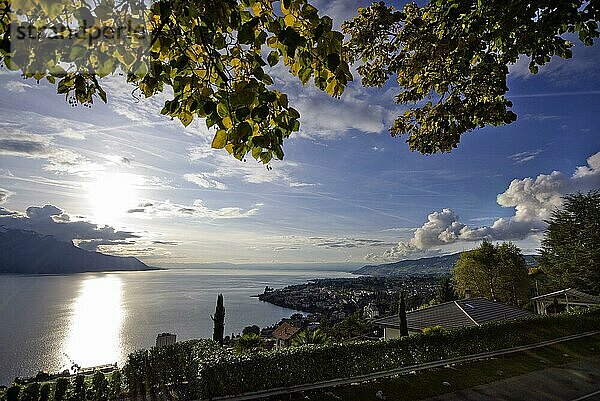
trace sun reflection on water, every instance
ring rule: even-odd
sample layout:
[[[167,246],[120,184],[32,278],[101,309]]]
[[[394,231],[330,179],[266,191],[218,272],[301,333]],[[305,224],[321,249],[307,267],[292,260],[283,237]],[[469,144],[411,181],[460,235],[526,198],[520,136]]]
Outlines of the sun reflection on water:
[[[121,333],[124,314],[122,302],[122,281],[119,277],[114,276],[90,277],[85,279],[82,283],[77,297],[72,304],[72,315],[67,338],[62,351],[72,360],[82,367],[88,367],[108,363],[113,363],[121,360]]]

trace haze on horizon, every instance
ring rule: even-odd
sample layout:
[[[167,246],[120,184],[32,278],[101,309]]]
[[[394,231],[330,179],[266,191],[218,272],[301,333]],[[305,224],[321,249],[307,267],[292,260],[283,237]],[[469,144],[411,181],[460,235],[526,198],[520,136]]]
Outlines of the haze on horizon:
[[[209,148],[214,135],[197,119],[188,128],[159,114],[165,95],[146,100],[135,99],[121,76],[104,80],[109,97],[108,104],[96,103],[92,108],[72,107],[50,85],[22,79],[19,74],[0,71],[0,87],[8,94],[0,99],[0,225],[29,229],[75,242],[80,247],[116,255],[136,256],[150,265],[203,262],[260,263],[389,262],[472,249],[482,238],[513,241],[527,253],[535,253],[552,208],[560,205],[561,195],[600,187],[600,51],[597,45],[587,48],[577,44],[571,60],[555,59],[534,76],[529,74],[526,62],[512,65],[508,84],[518,121],[505,127],[481,129],[464,136],[458,149],[449,154],[427,156],[410,152],[402,139],[391,138],[387,130],[400,108],[382,90],[364,89],[356,78],[338,101],[289,77],[283,67],[274,67],[275,85],[287,93],[302,117],[301,131],[286,142],[284,162],[272,162],[270,171],[252,159],[240,163],[224,151]],[[316,4],[338,24],[367,2],[333,1]]]

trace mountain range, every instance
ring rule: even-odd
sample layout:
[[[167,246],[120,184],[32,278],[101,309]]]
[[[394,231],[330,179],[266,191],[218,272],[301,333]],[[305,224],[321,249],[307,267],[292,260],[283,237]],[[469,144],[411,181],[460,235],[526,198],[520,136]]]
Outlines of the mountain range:
[[[117,271],[150,270],[157,269],[147,265],[134,257],[122,257],[103,254],[84,250],[75,246],[71,242],[61,241],[52,236],[44,235],[31,231],[0,228],[0,273],[27,274],[64,274],[86,272]]]
[[[461,253],[409,260],[377,265],[367,265],[353,272],[353,274],[361,275],[380,276],[408,276],[431,275],[442,275],[450,273]],[[536,263],[536,259],[535,255],[524,255],[527,266],[531,266]]]

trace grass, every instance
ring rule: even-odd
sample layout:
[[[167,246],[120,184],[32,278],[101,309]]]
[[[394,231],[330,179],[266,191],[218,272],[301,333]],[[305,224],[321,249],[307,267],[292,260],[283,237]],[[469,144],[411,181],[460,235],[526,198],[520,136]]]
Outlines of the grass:
[[[600,355],[600,335],[584,338],[505,356],[460,365],[450,366],[404,375],[324,389],[291,394],[283,396],[269,398],[268,401],[283,400],[297,401],[302,400],[334,400],[355,401],[378,400],[375,394],[381,389],[387,400],[401,401],[406,400],[416,400],[456,391],[539,370],[554,366],[558,366],[577,361],[584,358]]]

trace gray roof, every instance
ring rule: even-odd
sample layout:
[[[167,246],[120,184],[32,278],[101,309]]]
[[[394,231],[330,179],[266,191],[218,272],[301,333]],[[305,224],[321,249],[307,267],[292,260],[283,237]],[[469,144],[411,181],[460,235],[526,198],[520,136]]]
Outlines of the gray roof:
[[[542,295],[530,299],[535,300],[539,300],[551,298],[566,295],[572,300],[579,300],[594,304],[600,304],[600,297],[588,294],[577,290],[572,288],[565,289]]]
[[[530,312],[498,302],[491,301],[485,298],[473,298],[449,302],[418,310],[407,312],[407,321],[408,329],[412,331],[420,331],[425,328],[438,325],[448,329],[453,329],[466,326],[477,326],[487,322],[518,319],[533,315]],[[373,323],[379,326],[397,328],[399,327],[399,317],[396,315],[375,320]]]

